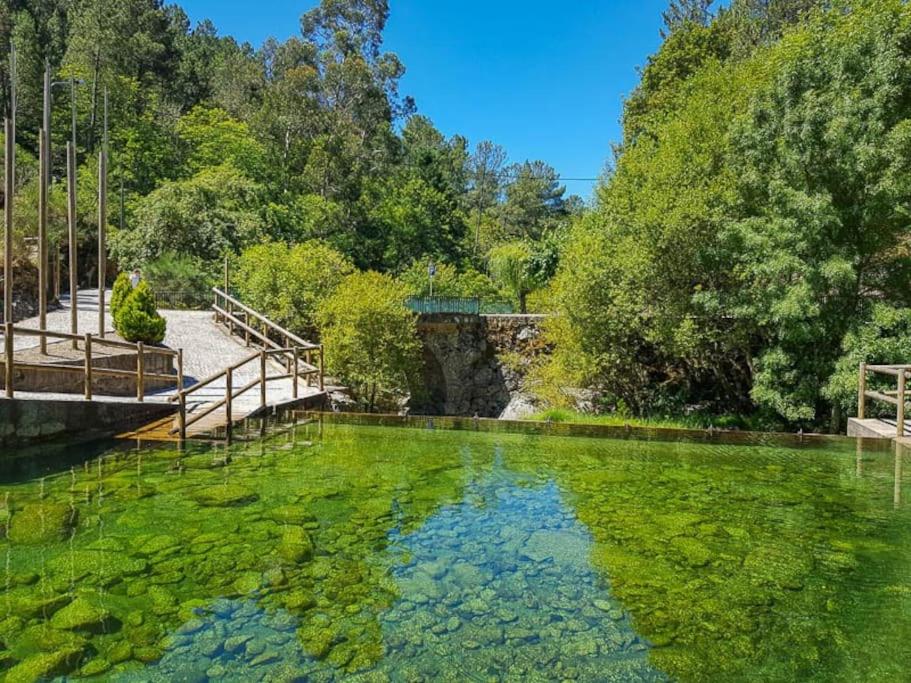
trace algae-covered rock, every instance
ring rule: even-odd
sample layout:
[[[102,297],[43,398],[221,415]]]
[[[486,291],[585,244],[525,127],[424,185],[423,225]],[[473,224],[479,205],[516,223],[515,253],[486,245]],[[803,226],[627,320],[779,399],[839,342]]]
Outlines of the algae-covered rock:
[[[685,557],[686,563],[695,568],[706,566],[710,561],[712,556],[710,550],[698,540],[694,538],[682,536],[672,538],[671,545]]]
[[[74,670],[78,666],[83,653],[81,648],[65,648],[57,651],[37,654],[29,657],[8,671],[5,678],[6,683],[31,683],[66,674]]]
[[[262,584],[261,575],[255,572],[246,572],[237,577],[233,584],[234,589],[241,595],[248,595],[259,590]]]
[[[299,505],[285,505],[270,509],[267,513],[268,518],[280,524],[286,524],[311,528],[317,528],[318,524],[315,516],[308,511],[306,507]]]
[[[299,527],[290,526],[284,529],[278,547],[278,552],[282,558],[291,563],[298,564],[308,560],[313,557],[314,547],[312,541],[307,531]]]
[[[233,507],[246,505],[257,500],[258,496],[254,491],[238,484],[227,483],[222,485],[210,486],[198,489],[191,494],[191,498],[198,504],[204,507]]]
[[[10,615],[23,619],[44,618],[49,617],[72,600],[71,596],[50,594],[44,595],[32,589],[23,588],[8,592],[0,598],[0,606],[8,610]],[[0,633],[4,633],[7,629],[3,628]]]
[[[124,578],[138,575],[144,573],[148,568],[148,563],[144,560],[131,557],[121,552],[82,550],[77,550],[60,555],[49,562],[48,567],[53,572],[77,580],[81,580],[90,577],[91,581],[108,585]]]
[[[55,613],[50,622],[51,626],[60,630],[78,631],[101,632],[110,628],[114,620],[110,611],[99,605],[92,599],[85,597],[79,597],[65,607]]]
[[[11,519],[8,536],[12,542],[20,544],[45,544],[61,541],[68,537],[78,520],[78,511],[74,508],[67,504],[46,502],[27,504],[21,511],[14,513]]]
[[[79,674],[84,677],[89,677],[98,676],[108,671],[113,664],[106,659],[98,657],[91,660],[80,669]]]

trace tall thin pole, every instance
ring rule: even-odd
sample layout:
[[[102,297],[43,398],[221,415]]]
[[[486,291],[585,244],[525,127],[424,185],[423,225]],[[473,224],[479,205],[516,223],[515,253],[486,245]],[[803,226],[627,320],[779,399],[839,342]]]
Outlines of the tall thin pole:
[[[67,152],[68,175],[68,220],[70,303],[71,313],[71,332],[76,335],[78,331],[78,246],[76,234],[77,211],[76,207],[77,197],[77,186],[76,169],[78,164],[77,127],[76,78],[70,78],[71,118],[71,149]],[[78,348],[77,340],[73,340],[73,347]]]
[[[43,118],[44,124],[40,132],[39,151],[39,210],[38,227],[39,275],[38,279],[39,295],[39,329],[43,331],[47,329],[48,259],[47,229],[48,215],[48,188],[50,173],[50,119],[51,97],[51,79],[49,62],[45,61],[43,108]],[[47,351],[46,336],[40,336],[40,352],[45,355]]]
[[[108,92],[106,87],[104,93],[104,131],[102,148],[99,154],[99,190],[98,213],[98,299],[99,321],[99,335],[104,338],[105,334],[106,261],[107,182],[108,121]]]
[[[46,173],[47,163],[47,146],[45,133],[43,129],[39,133],[39,204],[38,227],[38,261],[39,330],[46,331],[47,299],[47,272],[48,268],[47,239],[47,177]],[[47,351],[46,337],[42,335],[40,339],[40,352],[45,355]]]
[[[13,323],[13,215],[14,189],[14,154],[15,144],[12,119],[8,118],[4,121],[5,144],[5,211],[4,258],[4,323]]]
[[[78,332],[78,261],[76,227],[77,216],[76,211],[76,152],[74,143],[70,142],[67,145],[67,173],[68,219],[69,277],[71,321],[71,333],[75,336]],[[77,348],[77,341],[73,339],[73,348]]]
[[[15,189],[15,148],[16,98],[16,59],[15,48],[12,46],[10,56],[10,97],[11,107],[10,116],[4,121],[5,145],[5,200],[4,215],[5,219],[4,250],[4,322],[12,324],[13,320],[13,287],[14,283],[13,270],[13,209]]]

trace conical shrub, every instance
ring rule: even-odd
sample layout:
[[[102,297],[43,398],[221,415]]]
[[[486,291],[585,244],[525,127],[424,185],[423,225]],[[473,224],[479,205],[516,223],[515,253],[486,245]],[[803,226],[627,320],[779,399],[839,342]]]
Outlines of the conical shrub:
[[[164,339],[166,328],[166,320],[157,312],[155,298],[148,285],[144,282],[140,282],[129,294],[120,308],[115,321],[116,328],[121,337],[132,342],[159,343]]]

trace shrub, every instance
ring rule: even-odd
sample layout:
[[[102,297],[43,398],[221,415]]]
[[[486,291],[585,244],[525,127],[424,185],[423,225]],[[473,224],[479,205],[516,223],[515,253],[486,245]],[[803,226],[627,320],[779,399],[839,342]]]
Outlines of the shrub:
[[[316,331],[315,314],[320,305],[355,268],[347,257],[320,241],[309,241],[289,247],[280,241],[260,244],[244,250],[237,262],[234,278],[237,290],[243,302],[292,332],[305,337],[312,336]]]
[[[403,304],[408,290],[389,276],[373,272],[349,275],[337,289],[319,308],[318,319],[329,371],[348,385],[356,397],[370,412],[374,409],[379,397],[399,398],[406,395],[420,363],[420,350],[416,330],[416,317]]]
[[[115,321],[117,332],[125,339],[132,342],[159,343],[164,339],[166,328],[166,321],[157,312],[154,296],[147,283],[143,281],[127,296],[120,309],[118,317]]]
[[[111,317],[116,330],[118,327],[118,321],[119,315],[124,303],[132,291],[132,287],[129,276],[126,272],[121,272],[116,279],[113,287],[110,302],[110,309]]]
[[[211,264],[194,257],[169,251],[144,266],[143,275],[158,300],[166,304],[180,308],[208,308],[211,304],[211,288],[216,282],[215,267]]]

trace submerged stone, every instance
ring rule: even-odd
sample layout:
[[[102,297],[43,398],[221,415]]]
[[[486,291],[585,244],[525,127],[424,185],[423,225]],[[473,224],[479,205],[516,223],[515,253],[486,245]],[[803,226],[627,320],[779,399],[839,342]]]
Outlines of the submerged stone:
[[[56,613],[50,620],[50,624],[55,628],[63,630],[83,630],[91,632],[100,632],[111,626],[113,619],[111,612],[97,604],[89,598],[79,597]]]
[[[37,654],[29,657],[8,671],[4,680],[8,683],[31,683],[57,676],[64,675],[74,670],[78,666],[83,654],[82,649],[78,648],[66,648],[53,652]]]
[[[63,540],[68,537],[78,520],[78,510],[67,504],[42,502],[27,505],[20,511],[13,514],[8,532],[8,536],[11,541],[18,544],[45,544]]]
[[[243,506],[258,500],[258,494],[243,485],[229,483],[215,486],[210,486],[195,490],[190,497],[198,504],[204,507],[228,507]]]
[[[299,527],[288,527],[283,530],[281,539],[279,543],[278,551],[281,557],[290,563],[297,564],[309,560],[313,555],[314,550],[313,543],[307,531]]]

